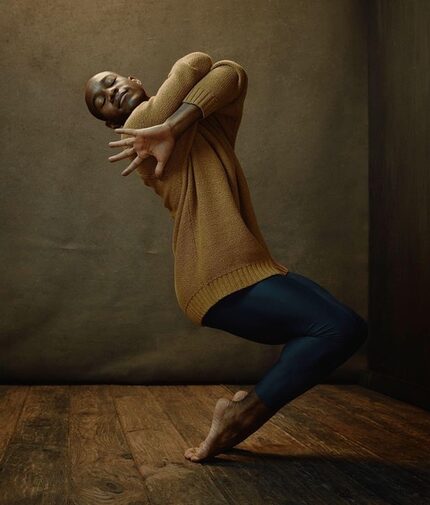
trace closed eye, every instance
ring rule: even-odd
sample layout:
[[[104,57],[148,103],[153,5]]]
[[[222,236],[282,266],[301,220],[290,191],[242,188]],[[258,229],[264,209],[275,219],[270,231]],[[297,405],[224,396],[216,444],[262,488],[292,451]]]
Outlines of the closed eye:
[[[105,103],[105,96],[102,97],[99,95],[96,100],[95,105],[96,103],[97,108],[102,108]],[[102,98],[102,101],[99,99]]]
[[[102,81],[105,86],[105,87],[109,87],[113,86],[116,82],[118,77],[114,75],[110,75],[112,76],[109,76],[103,80]],[[94,102],[97,108],[101,109],[104,105],[106,101],[106,99],[105,95],[99,95],[95,100]],[[102,96],[102,100],[101,102],[99,98],[101,96]]]

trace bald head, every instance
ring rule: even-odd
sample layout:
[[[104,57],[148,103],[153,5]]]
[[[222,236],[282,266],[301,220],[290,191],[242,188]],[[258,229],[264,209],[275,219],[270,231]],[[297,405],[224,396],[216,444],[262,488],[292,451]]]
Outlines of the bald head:
[[[149,99],[144,89],[140,80],[132,76],[125,77],[111,71],[103,71],[91,77],[87,82],[85,88],[85,98],[88,109],[98,119],[104,120],[107,126],[114,128],[122,126],[135,107],[144,101]]]

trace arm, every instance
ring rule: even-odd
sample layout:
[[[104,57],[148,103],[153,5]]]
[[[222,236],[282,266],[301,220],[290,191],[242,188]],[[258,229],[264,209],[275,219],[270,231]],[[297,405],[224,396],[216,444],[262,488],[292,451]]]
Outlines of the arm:
[[[150,127],[141,129],[132,129],[128,128],[116,129],[115,132],[134,136],[130,138],[115,142],[109,142],[110,147],[129,146],[129,148],[116,155],[109,157],[109,161],[116,161],[134,156],[134,161],[121,173],[125,176],[128,175],[137,168],[145,158],[151,155],[157,159],[157,165],[155,171],[155,176],[161,178],[164,167],[174,148],[177,138],[190,126],[202,117],[201,109],[193,104],[183,103],[164,123]]]
[[[190,126],[203,117],[202,110],[196,105],[184,102],[178,109],[175,113],[174,113],[166,120],[166,124],[170,127],[172,134],[176,140],[189,126]]]
[[[243,67],[237,63],[231,60],[220,60],[213,65],[209,73],[198,82],[187,95],[184,99],[184,102],[191,103],[200,107],[204,118],[211,115],[215,115],[214,119],[218,126],[222,129],[227,140],[234,149],[237,136],[243,113],[244,103],[246,97],[248,84],[248,77]]]
[[[140,128],[160,124],[167,120],[171,115],[175,113],[182,104],[184,98],[195,85],[210,71],[212,64],[212,59],[206,53],[200,52],[193,52],[178,60],[173,66],[167,77],[158,90],[156,95],[139,105],[132,113],[123,127]]]
[[[183,102],[196,105],[201,109],[204,118],[216,111],[221,112],[232,117],[239,117],[241,113],[241,105],[246,94],[248,81],[247,75],[243,67],[239,64],[231,60],[220,60],[213,65],[208,73],[200,80],[195,85],[184,98]]]
[[[122,140],[108,143],[112,147],[125,147],[121,154],[109,157],[110,162],[128,158],[134,159],[121,175],[128,175],[138,167],[146,157],[152,155],[157,158],[156,176],[161,177],[163,169],[173,149],[176,138],[189,126],[201,117],[200,109],[196,106],[188,104],[183,104],[183,99],[196,83],[209,72],[212,65],[212,59],[204,52],[194,52],[186,55],[177,61],[171,69],[166,80],[161,85],[156,95],[136,107],[127,119],[123,128],[115,129],[115,133],[121,133]]]
[[[155,172],[156,177],[161,177],[163,169],[174,147],[175,141],[180,134],[196,121],[205,117],[218,110],[233,120],[226,129],[228,135],[233,144],[241,114],[243,101],[247,91],[247,75],[243,68],[235,62],[230,60],[222,60],[214,64],[198,82],[191,87],[185,97],[181,94],[180,90],[185,88],[177,84],[183,81],[189,72],[183,65],[184,63],[189,68],[195,68],[181,60],[193,58],[197,61],[208,63],[208,56],[203,53],[191,53],[177,62],[173,67],[168,78],[160,88],[156,96],[140,105],[145,109],[137,108],[127,121],[124,128],[115,130],[115,132],[135,136],[131,138],[109,143],[110,147],[131,146],[118,155],[110,157],[110,161],[115,161],[128,157],[135,157],[132,162],[121,175],[128,175],[141,163],[143,159],[151,155],[156,157],[158,162]],[[137,113],[142,113],[146,128],[142,128],[142,120]]]
[[[242,66],[230,60],[221,60],[212,66],[210,71],[191,89],[184,99],[181,105],[172,115],[167,118],[165,122],[171,127],[173,136],[177,139],[187,128],[200,119],[206,117],[216,110],[221,109],[232,102],[246,90],[247,86],[247,75]]]

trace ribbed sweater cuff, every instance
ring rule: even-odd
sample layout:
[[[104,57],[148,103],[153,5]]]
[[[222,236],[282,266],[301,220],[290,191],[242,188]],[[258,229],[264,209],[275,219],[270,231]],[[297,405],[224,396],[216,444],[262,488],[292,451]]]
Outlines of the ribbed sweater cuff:
[[[208,116],[217,109],[217,97],[207,90],[203,88],[199,88],[197,83],[186,96],[182,102],[194,104],[199,107],[202,111],[204,117]]]

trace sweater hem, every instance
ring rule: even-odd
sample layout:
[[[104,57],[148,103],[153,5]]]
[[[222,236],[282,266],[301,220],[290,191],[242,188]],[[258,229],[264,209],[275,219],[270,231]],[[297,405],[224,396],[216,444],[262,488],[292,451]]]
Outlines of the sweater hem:
[[[286,275],[290,269],[269,259],[256,262],[245,265],[218,277],[207,284],[196,293],[189,301],[184,310],[185,314],[195,323],[202,326],[202,320],[207,311],[222,298],[236,291],[249,286],[272,275],[281,274]]]

